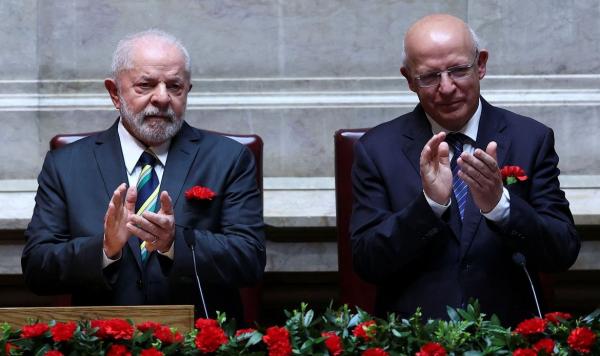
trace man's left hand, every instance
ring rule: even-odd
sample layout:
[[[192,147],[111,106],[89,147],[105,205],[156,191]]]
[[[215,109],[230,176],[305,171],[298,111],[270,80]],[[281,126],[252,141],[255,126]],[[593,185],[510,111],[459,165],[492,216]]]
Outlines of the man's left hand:
[[[498,203],[502,195],[503,189],[502,177],[497,162],[497,143],[493,141],[488,144],[485,152],[477,148],[473,154],[463,152],[457,161],[460,168],[458,175],[469,187],[472,197],[475,203],[483,213],[489,213]]]
[[[146,249],[150,252],[156,250],[163,253],[168,251],[171,247],[175,236],[175,221],[174,212],[171,199],[167,192],[163,191],[160,196],[161,209],[156,213],[145,211],[142,216],[136,215],[132,215],[130,221],[127,225],[130,232],[146,242]]]

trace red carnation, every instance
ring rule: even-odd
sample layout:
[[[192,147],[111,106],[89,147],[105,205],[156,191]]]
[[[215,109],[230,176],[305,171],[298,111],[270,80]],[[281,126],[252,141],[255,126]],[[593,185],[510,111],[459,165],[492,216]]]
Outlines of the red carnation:
[[[552,354],[555,344],[554,340],[553,340],[549,338],[545,338],[540,340],[534,344],[532,348],[538,353],[543,350],[546,354]]]
[[[46,352],[42,355],[47,356],[64,356],[62,352],[55,350],[51,350]]]
[[[198,319],[195,324],[196,328],[199,330],[195,339],[195,344],[198,349],[204,353],[211,353],[216,351],[219,347],[227,342],[227,338],[223,330],[219,325],[216,320],[208,319]]]
[[[528,179],[525,172],[521,167],[517,166],[505,166],[500,170],[502,177],[505,184],[510,185],[515,183],[518,181],[524,181]]]
[[[236,331],[235,336],[238,337],[243,335],[250,334],[256,331],[256,330],[252,328],[249,328],[245,329],[240,329]]]
[[[126,321],[121,319],[111,319],[107,320],[92,320],[90,325],[94,328],[98,328],[95,335],[102,339],[112,338],[116,340],[129,340],[132,338],[134,330],[132,326]]]
[[[515,330],[514,332],[525,336],[528,335],[545,332],[544,331],[547,323],[546,320],[537,317],[533,318],[520,322]]]
[[[160,327],[161,327],[161,324],[156,322],[151,321],[147,321],[139,324],[137,324],[136,328],[143,333],[149,330],[155,330]]]
[[[140,352],[140,356],[163,356],[164,354],[160,351],[153,347],[152,348],[143,350]]]
[[[266,331],[266,335],[264,335],[262,339],[268,347],[269,356],[284,356],[291,355],[292,351],[289,338],[289,331],[284,327],[280,327],[275,326],[269,327]]]
[[[559,324],[563,319],[563,321],[568,320],[572,318],[572,315],[568,313],[560,312],[553,312],[549,313],[545,313],[545,319],[549,322],[555,324]]]
[[[357,337],[361,338],[366,341],[368,341],[372,339],[376,332],[375,329],[375,324],[376,324],[374,320],[370,320],[370,321],[363,322],[358,324],[353,330],[353,335]]]
[[[325,338],[325,339],[324,343],[330,354],[330,355],[334,356],[338,356],[342,354],[343,352],[343,346],[341,340],[341,339],[335,332],[331,331],[329,332],[324,332],[320,335]]]
[[[192,188],[188,189],[185,193],[185,195],[186,199],[191,200],[212,200],[212,198],[216,196],[215,192],[213,192],[210,188],[199,186],[193,186]]]
[[[380,348],[369,348],[361,353],[362,356],[389,356],[389,352],[388,354],[384,349]]]
[[[570,347],[575,350],[581,353],[589,353],[591,348],[595,342],[597,336],[587,327],[580,327],[573,329],[568,337],[567,341]]]
[[[49,330],[49,326],[47,324],[43,323],[37,323],[35,324],[23,326],[21,333],[21,337],[24,338],[34,338],[40,336],[42,336],[45,332]]]
[[[163,343],[168,344],[178,343],[183,341],[182,335],[178,332],[173,332],[169,327],[165,326],[158,326],[154,331],[153,335],[159,340]]]
[[[414,355],[417,356],[446,356],[446,351],[442,345],[438,343],[434,342],[429,342],[421,347],[419,351]]]
[[[72,338],[77,326],[75,322],[70,322],[64,323],[58,322],[50,329],[52,336],[52,338],[55,342],[68,341]]]
[[[208,319],[200,318],[196,320],[195,325],[195,326],[197,329],[201,329],[207,327],[219,327],[219,325],[217,321],[213,319]]]
[[[513,356],[537,356],[537,352],[535,350],[527,348],[521,348],[517,349],[513,352]]]
[[[112,345],[111,345],[107,352],[106,356],[131,356],[131,352],[128,350],[126,346],[118,344],[114,344]]]

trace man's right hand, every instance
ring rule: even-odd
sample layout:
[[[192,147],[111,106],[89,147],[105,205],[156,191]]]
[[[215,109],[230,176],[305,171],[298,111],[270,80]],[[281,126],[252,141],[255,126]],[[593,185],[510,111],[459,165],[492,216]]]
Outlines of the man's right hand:
[[[445,132],[440,132],[432,137],[426,144],[421,153],[420,160],[420,172],[423,188],[426,195],[435,202],[441,205],[448,205],[452,192],[452,184],[453,178],[450,166],[449,153],[449,149],[448,145],[444,140],[446,136]]]
[[[106,256],[112,259],[119,258],[122,249],[127,242],[131,235],[126,226],[130,215],[135,213],[135,205],[137,197],[137,192],[135,187],[130,187],[127,190],[127,186],[124,182],[115,190],[108,206],[104,221],[104,240],[103,245]]]

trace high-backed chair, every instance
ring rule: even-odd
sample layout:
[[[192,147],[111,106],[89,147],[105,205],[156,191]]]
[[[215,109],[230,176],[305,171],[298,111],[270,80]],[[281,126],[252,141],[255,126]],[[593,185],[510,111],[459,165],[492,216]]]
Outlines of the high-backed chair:
[[[223,133],[218,133],[224,136],[232,139],[246,146],[252,153],[255,159],[256,165],[256,182],[262,194],[263,191],[263,163],[262,158],[263,146],[263,142],[260,136],[256,135],[227,134]],[[240,288],[241,297],[244,308],[244,318],[246,322],[250,324],[259,319],[260,309],[260,298],[262,287],[261,283],[257,286],[245,288]],[[60,134],[53,137],[50,142],[50,150],[59,148],[95,133],[94,131],[89,133]],[[63,306],[70,305],[70,296],[58,296],[54,304]]]
[[[353,201],[351,175],[351,170],[354,158],[353,145],[368,129],[341,129],[334,134],[335,170],[336,212],[338,251],[338,267],[340,283],[340,301],[351,306],[357,306],[366,311],[373,313],[375,298],[375,286],[364,281],[354,272],[353,268],[349,227]]]
[[[353,160],[353,149],[354,143],[369,129],[363,128],[361,129],[340,129],[334,134],[335,168],[336,212],[338,251],[338,267],[340,282],[340,296],[341,302],[353,306],[357,306],[369,312],[373,312],[375,300],[375,286],[364,281],[353,271],[352,255],[351,250],[349,227],[353,201],[351,175]],[[547,309],[551,309],[555,299],[554,276],[546,273],[539,273],[541,290]]]

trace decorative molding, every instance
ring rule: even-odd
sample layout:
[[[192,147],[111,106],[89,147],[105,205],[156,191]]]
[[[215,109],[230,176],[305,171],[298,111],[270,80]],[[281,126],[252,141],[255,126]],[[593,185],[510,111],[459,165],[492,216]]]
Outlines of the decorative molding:
[[[194,79],[193,83],[198,92],[193,91],[188,98],[188,110],[194,110],[330,108],[402,108],[414,106],[417,101],[416,95],[407,89],[405,81],[402,77],[362,77],[358,78],[246,78]],[[535,76],[516,75],[512,76],[488,76],[482,83],[482,94],[490,101],[500,106],[600,106],[600,75],[557,75]],[[84,79],[80,80],[6,80],[0,81],[3,87],[0,93],[0,111],[31,111],[114,110],[108,95],[104,92],[102,80]]]

